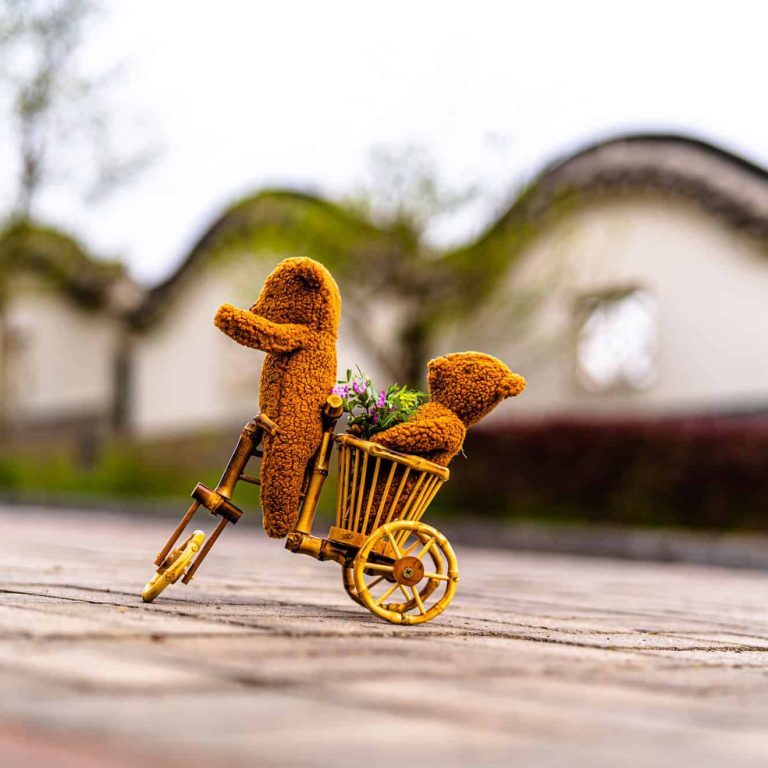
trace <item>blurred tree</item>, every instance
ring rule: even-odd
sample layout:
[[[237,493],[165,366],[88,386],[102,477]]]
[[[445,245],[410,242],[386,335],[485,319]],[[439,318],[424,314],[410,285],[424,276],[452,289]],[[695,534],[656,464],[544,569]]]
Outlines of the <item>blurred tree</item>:
[[[104,93],[118,71],[113,70],[98,78],[87,77],[81,71],[80,55],[90,25],[100,9],[95,0],[0,0],[0,86],[6,99],[5,110],[9,116],[18,164],[18,180],[14,214],[16,218],[29,219],[34,216],[37,199],[46,184],[64,179],[71,181],[74,170],[88,197],[103,194],[141,169],[152,155],[144,149],[130,155],[112,150],[110,136],[111,120]]]
[[[139,135],[140,148],[126,150],[127,143],[137,141],[136,132],[128,139],[114,137],[116,111],[110,101],[118,70],[113,69],[98,76],[86,76],[82,52],[101,8],[97,0],[0,0],[0,120],[6,120],[17,167],[15,198],[9,218],[0,229],[0,437],[13,406],[7,379],[12,365],[13,329],[8,327],[6,301],[15,271],[33,271],[67,292],[82,306],[95,306],[108,301],[111,288],[122,273],[119,265],[106,265],[87,256],[66,234],[39,225],[36,221],[40,194],[51,184],[64,182],[82,192],[85,198],[93,200],[132,178],[154,155]]]
[[[418,148],[378,149],[372,155],[370,182],[349,198],[336,202],[316,194],[282,190],[266,190],[235,205],[198,245],[197,251],[228,250],[233,244],[267,252],[309,256],[327,264],[342,285],[346,317],[353,317],[353,328],[363,346],[392,380],[413,385],[424,380],[425,365],[435,333],[449,322],[459,322],[492,296],[532,228],[524,217],[503,216],[472,242],[460,247],[443,249],[431,245],[427,234],[437,219],[455,211],[475,196],[475,190],[452,191],[442,183],[430,158]],[[510,300],[507,305],[512,320],[522,304]],[[385,333],[384,327],[395,322],[394,335]]]

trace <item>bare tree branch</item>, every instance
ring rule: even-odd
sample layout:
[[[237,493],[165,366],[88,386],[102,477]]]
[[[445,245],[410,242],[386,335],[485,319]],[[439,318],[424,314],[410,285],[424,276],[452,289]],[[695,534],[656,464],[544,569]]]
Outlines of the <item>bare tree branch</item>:
[[[95,179],[86,185],[92,197],[130,178],[148,162],[150,155],[142,151],[132,155],[113,150],[108,132],[113,120],[104,100],[105,89],[114,82],[115,69],[99,77],[86,77],[79,70],[79,54],[100,8],[95,0],[0,0],[0,86],[10,97],[10,122],[16,143],[18,170],[15,216],[24,219],[32,218],[41,191],[52,182],[90,174]],[[77,151],[82,145],[90,145],[90,159],[79,156]]]

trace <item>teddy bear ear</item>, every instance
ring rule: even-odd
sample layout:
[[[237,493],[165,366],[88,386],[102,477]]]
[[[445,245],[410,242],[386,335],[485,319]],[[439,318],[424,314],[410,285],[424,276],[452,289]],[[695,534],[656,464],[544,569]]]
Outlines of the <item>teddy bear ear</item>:
[[[443,356],[430,360],[427,365],[428,373],[430,377],[439,375],[446,367],[449,361]]]
[[[297,272],[308,286],[312,288],[317,288],[321,285],[322,279],[320,271],[321,267],[318,263],[308,258],[299,258],[296,262]]]
[[[433,392],[439,384],[440,377],[448,362],[445,357],[439,357],[429,361],[427,365],[428,377],[428,385],[430,392]]]
[[[526,388],[526,380],[522,377],[516,374],[511,374],[497,387],[497,394],[501,397],[505,398],[518,395]]]

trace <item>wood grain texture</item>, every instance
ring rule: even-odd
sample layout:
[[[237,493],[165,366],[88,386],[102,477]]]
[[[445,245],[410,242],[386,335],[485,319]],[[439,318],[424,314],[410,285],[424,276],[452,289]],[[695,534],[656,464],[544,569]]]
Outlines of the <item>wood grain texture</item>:
[[[393,743],[409,762],[438,766],[764,766],[768,746],[768,575],[755,571],[591,559],[457,547],[462,574],[457,597],[443,616],[424,627],[400,628],[376,620],[346,598],[338,566],[290,554],[251,525],[227,531],[190,587],[175,585],[149,606],[138,595],[151,570],[151,559],[172,525],[137,517],[0,508],[3,541],[0,568],[0,763],[81,765],[165,764],[183,754],[188,765],[261,766],[390,766],[394,760]]]

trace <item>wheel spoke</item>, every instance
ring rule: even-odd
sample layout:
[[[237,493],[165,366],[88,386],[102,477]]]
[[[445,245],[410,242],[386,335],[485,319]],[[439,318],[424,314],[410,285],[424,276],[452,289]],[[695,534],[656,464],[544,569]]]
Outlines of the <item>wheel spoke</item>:
[[[393,573],[394,569],[393,566],[384,564],[374,563],[368,562],[365,566],[366,569],[381,573]]]
[[[449,577],[444,574],[425,572],[422,577],[428,579],[433,579],[441,581],[449,581]]]
[[[399,559],[403,557],[403,555],[399,547],[395,538],[390,531],[387,531],[387,535],[396,557]]]
[[[427,614],[421,597],[419,591],[414,587],[416,586],[411,586],[411,591],[414,599],[422,615],[423,614]]]
[[[403,585],[399,584],[400,589],[406,599],[406,601],[410,601],[411,597]]]
[[[416,556],[420,561],[429,550],[430,550],[436,539],[435,537],[431,537]]]
[[[417,538],[412,544],[408,546],[408,548],[403,551],[403,556],[406,556],[410,554],[416,547],[420,542]]]
[[[393,593],[400,585],[396,583],[392,586],[377,599],[375,601],[375,605],[379,605]]]
[[[367,583],[367,587],[369,591],[378,584],[386,578],[384,576],[380,576],[371,581],[368,585]]]

